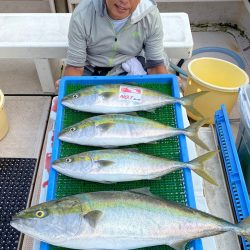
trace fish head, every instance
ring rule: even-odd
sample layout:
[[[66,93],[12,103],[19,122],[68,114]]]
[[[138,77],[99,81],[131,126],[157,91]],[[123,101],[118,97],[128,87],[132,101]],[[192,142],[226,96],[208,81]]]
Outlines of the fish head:
[[[52,162],[52,167],[62,174],[67,174],[72,173],[80,175],[82,174],[90,171],[94,162],[94,161],[91,156],[88,152],[80,154],[70,156],[56,160]]]
[[[13,216],[10,225],[19,231],[37,239],[53,244],[60,243],[65,241],[73,237],[79,233],[81,225],[82,219],[82,210],[80,201],[77,197],[71,196],[72,197],[64,198],[59,200],[51,201],[33,206],[22,211]]]
[[[94,87],[90,87],[92,88],[87,88],[77,92],[69,94],[62,99],[62,104],[67,107],[70,108],[78,110],[84,110],[85,108],[89,108],[90,106],[95,104],[98,98],[98,93]]]
[[[89,139],[91,139],[94,135],[95,137],[95,123],[90,121],[88,119],[85,120],[79,123],[73,125],[62,130],[59,135],[59,139],[70,143],[76,143],[83,144],[80,142],[85,142],[87,143]]]

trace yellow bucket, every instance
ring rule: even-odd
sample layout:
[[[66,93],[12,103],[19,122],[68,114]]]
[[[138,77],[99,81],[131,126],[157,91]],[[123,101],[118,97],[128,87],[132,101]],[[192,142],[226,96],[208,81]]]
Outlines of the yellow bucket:
[[[9,128],[8,121],[6,113],[4,109],[4,99],[5,101],[3,93],[0,89],[0,140],[4,138],[7,133]]]
[[[237,66],[227,61],[215,58],[203,57],[204,58],[193,59],[188,65],[188,80],[187,85],[184,91],[184,96],[194,93],[202,91],[209,91],[208,93],[196,99],[193,104],[196,110],[198,110],[205,118],[209,118],[208,123],[213,124],[214,122],[214,115],[217,110],[220,109],[221,104],[225,104],[228,113],[229,113],[237,100],[239,87],[245,84],[249,84],[249,78],[245,71],[241,69]],[[199,120],[202,118],[195,115],[188,111],[188,116],[195,120]]]

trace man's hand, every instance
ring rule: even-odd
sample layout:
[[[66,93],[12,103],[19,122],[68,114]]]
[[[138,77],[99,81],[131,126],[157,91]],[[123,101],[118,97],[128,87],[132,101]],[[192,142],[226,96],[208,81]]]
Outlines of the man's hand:
[[[84,68],[82,67],[76,67],[68,65],[65,67],[64,76],[82,76],[84,73]],[[59,79],[55,82],[55,86],[57,92],[58,91],[60,82],[60,79]]]
[[[168,74],[168,72],[164,64],[160,64],[160,65],[150,68],[147,69],[149,75],[150,74]]]
[[[59,88],[60,79],[59,79],[55,81],[55,87],[57,93]]]
[[[165,65],[160,65],[152,68],[148,68],[148,74],[169,74],[169,73],[166,68]],[[179,77],[177,77],[179,87],[181,90],[182,92],[183,90],[183,83],[181,78]]]

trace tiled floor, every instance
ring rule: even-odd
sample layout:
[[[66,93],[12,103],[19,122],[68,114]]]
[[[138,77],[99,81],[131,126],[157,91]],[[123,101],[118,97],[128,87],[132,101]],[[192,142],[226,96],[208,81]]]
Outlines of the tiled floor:
[[[5,99],[6,99],[5,110],[8,116],[9,126],[9,131],[5,138],[0,142],[0,157],[39,158],[42,144],[44,139],[44,134],[46,129],[50,107],[51,97],[47,96],[6,96]]]

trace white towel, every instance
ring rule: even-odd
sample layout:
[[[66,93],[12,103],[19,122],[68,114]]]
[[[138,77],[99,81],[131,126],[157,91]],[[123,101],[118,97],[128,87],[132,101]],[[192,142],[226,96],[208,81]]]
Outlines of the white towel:
[[[143,68],[141,63],[137,60],[138,59],[134,57],[130,59],[123,63],[122,62],[122,67],[128,74],[129,75],[146,75],[147,73]]]

